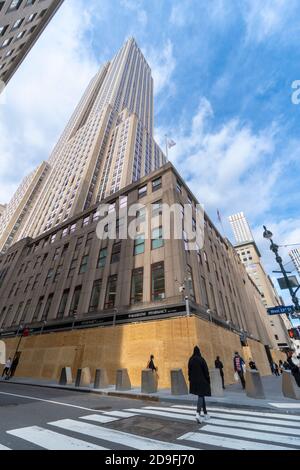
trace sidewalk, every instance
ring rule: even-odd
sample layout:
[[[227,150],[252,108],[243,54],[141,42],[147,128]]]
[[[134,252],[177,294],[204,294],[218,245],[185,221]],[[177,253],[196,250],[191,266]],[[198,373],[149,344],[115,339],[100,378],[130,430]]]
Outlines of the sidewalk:
[[[300,401],[285,398],[282,394],[281,389],[281,377],[268,376],[262,378],[266,399],[253,399],[246,396],[239,383],[227,386],[224,392],[224,397],[208,397],[207,401],[209,405],[221,406],[231,408],[237,407],[254,408],[264,408],[276,410],[283,412],[291,411],[300,414]],[[128,391],[116,391],[114,386],[110,386],[105,389],[95,389],[92,387],[76,387],[72,385],[63,386],[59,385],[53,381],[18,377],[6,381],[0,378],[0,383],[27,385],[60,389],[90,393],[94,393],[102,395],[136,399],[159,402],[171,402],[169,403],[192,405],[196,403],[196,397],[192,395],[185,395],[177,396],[171,395],[170,389],[163,389],[151,394],[142,394],[140,388],[133,388]]]

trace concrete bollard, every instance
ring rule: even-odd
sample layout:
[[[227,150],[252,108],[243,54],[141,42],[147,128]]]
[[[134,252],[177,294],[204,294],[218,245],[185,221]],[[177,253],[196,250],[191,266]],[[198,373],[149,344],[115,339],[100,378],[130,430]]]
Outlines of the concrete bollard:
[[[71,367],[63,367],[61,371],[61,373],[59,381],[59,385],[71,385],[72,383],[72,374]]]
[[[84,367],[86,368],[78,369],[75,383],[75,387],[79,387],[90,386],[91,382],[91,375],[90,368],[88,367]]]
[[[291,371],[288,371],[284,370],[282,376],[282,392],[285,397],[297,400],[300,400],[300,388],[298,387],[294,377],[293,376]]]
[[[116,373],[116,390],[121,391],[131,390],[131,384],[127,369],[118,369]]]
[[[256,370],[248,370],[247,368],[246,373],[246,395],[249,397],[256,399],[264,399],[265,397],[264,391],[260,375],[258,371]]]
[[[156,393],[157,391],[158,383],[157,376],[156,372],[151,370],[152,369],[144,369],[143,371],[142,369],[141,382],[141,392],[144,393]]]
[[[171,394],[174,395],[187,395],[188,393],[188,388],[183,374],[182,369],[173,369],[170,371],[171,379]]]
[[[106,388],[109,386],[108,381],[107,373],[106,369],[96,369],[95,376],[94,384],[94,388]]]
[[[222,384],[222,379],[220,374],[220,370],[216,368],[214,368],[209,370],[211,387],[211,396],[219,397],[223,397],[224,396],[224,392]]]

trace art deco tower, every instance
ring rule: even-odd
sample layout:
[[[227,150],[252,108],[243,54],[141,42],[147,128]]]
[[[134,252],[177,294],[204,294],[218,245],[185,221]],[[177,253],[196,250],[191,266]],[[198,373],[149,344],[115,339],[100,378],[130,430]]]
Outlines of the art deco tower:
[[[166,161],[163,153],[153,139],[153,81],[150,68],[134,39],[130,38],[109,64],[104,65],[91,82],[65,129],[49,160],[50,169],[47,179],[42,188],[38,199],[19,232],[18,240],[27,236],[35,237],[101,200],[108,195],[113,193],[160,167]]]

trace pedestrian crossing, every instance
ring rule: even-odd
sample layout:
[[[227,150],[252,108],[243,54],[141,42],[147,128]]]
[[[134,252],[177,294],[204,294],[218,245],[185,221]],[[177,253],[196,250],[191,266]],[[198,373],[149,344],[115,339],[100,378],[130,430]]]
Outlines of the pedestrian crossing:
[[[129,408],[113,411],[105,411],[84,415],[74,419],[62,419],[49,422],[42,426],[30,426],[6,431],[7,435],[14,437],[13,444],[8,447],[0,443],[0,450],[9,450],[21,443],[30,443],[33,447],[48,450],[104,450],[129,449],[159,451],[180,451],[187,450],[191,451],[209,449],[254,450],[300,450],[300,416],[288,414],[261,412],[257,411],[211,407],[208,408],[210,419],[201,425],[197,424],[195,418],[195,407],[184,405],[172,405],[170,406],[146,406],[139,408]],[[173,442],[156,439],[117,429],[119,421],[138,417],[166,420],[166,425],[176,422],[186,423],[189,431],[181,435],[174,435]]]

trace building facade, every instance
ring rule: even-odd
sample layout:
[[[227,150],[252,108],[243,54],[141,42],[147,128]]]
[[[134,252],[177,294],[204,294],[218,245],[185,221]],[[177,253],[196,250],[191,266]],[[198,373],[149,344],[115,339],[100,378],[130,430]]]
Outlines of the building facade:
[[[1,217],[4,213],[6,208],[6,205],[2,204],[0,204],[0,219]]]
[[[294,249],[289,252],[289,255],[293,262],[294,266],[300,276],[300,252],[299,248],[295,249]]]
[[[233,231],[236,243],[242,243],[246,242],[253,241],[253,236],[248,222],[243,212],[240,212],[229,217],[230,224]]]
[[[7,84],[10,79],[44,30],[63,2],[63,0],[2,0],[0,3],[0,80]]]

